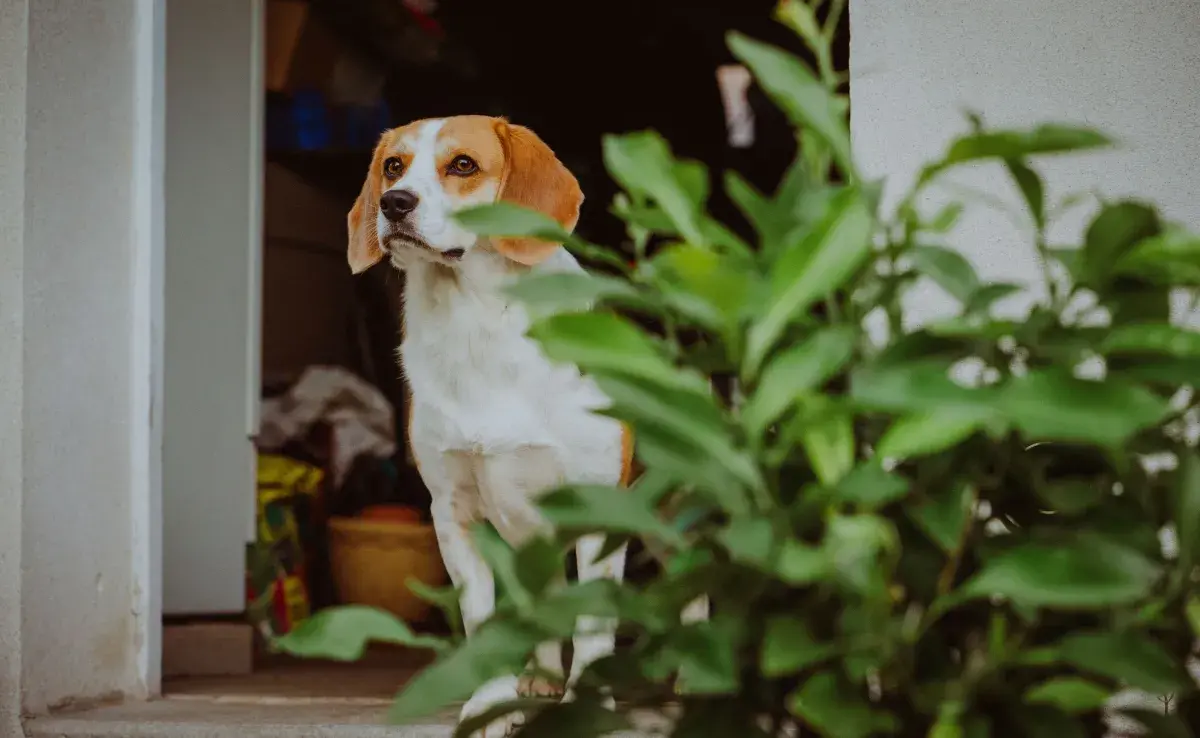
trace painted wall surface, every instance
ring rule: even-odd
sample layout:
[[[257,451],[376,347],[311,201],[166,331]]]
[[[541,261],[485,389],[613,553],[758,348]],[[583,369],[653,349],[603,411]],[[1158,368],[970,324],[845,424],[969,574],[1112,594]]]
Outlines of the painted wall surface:
[[[31,4],[29,22],[24,241],[24,423],[22,524],[24,577],[21,592],[22,667],[25,711],[38,712],[55,705],[141,690],[136,661],[139,593],[134,585],[132,441],[145,418],[134,418],[134,365],[136,245],[135,164],[138,146],[147,146],[135,115],[136,22],[141,2],[42,0]]]
[[[984,3],[977,0],[851,0],[851,88],[854,143],[863,168],[871,176],[888,176],[886,202],[893,203],[923,162],[943,152],[950,136],[967,131],[963,110],[978,110],[992,126],[1024,126],[1046,121],[1077,122],[1098,128],[1121,140],[1121,148],[1111,153],[1050,160],[1045,167],[1051,203],[1071,192],[1099,189],[1110,196],[1136,195],[1158,202],[1170,217],[1200,228],[1200,25],[1200,2],[1193,0],[1010,0]],[[1028,220],[1005,173],[998,167],[980,167],[953,177],[952,181],[1003,199],[1015,209],[1013,217],[974,206],[960,224],[952,240],[987,277],[1033,283],[1040,271],[1026,232]],[[1068,243],[1077,238],[1090,211],[1086,207],[1062,219],[1050,234],[1052,242]],[[913,297],[915,312],[924,317],[947,307],[947,298],[931,287]]]
[[[166,128],[163,389],[163,608],[171,616],[241,612],[245,603],[245,544],[254,539],[256,454],[250,437],[257,429],[260,297],[262,161],[260,124],[263,101],[261,34],[262,3],[254,0],[171,0],[166,23]]]
[[[25,102],[27,0],[0,0],[0,738],[20,737],[21,615],[22,406],[23,402],[22,373],[24,241],[23,237]]]
[[[975,110],[992,126],[1026,126],[1049,121],[1082,123],[1105,131],[1121,142],[1117,152],[1049,160],[1041,170],[1048,176],[1047,191],[1051,204],[1070,192],[1100,191],[1109,196],[1134,196],[1156,202],[1170,218],[1200,229],[1200,0],[1005,0],[851,0],[851,92],[853,137],[860,165],[869,177],[888,177],[885,207],[901,196],[922,164],[945,150],[948,139],[967,130],[963,110]],[[949,178],[950,188],[966,188],[1009,204],[1010,214],[971,206],[951,237],[951,244],[970,258],[985,277],[1036,285],[1041,270],[1031,245],[1029,221],[1005,172],[999,166],[981,166]],[[918,321],[940,314],[954,303],[934,286],[924,285],[910,296],[909,309]],[[1060,219],[1049,233],[1050,243],[1077,243],[1094,206],[1081,208]],[[1157,704],[1127,693],[1118,700],[1153,708]],[[932,213],[949,188],[943,188],[924,203]],[[1200,662],[1193,662],[1193,673],[1200,679]],[[1184,318],[1200,324],[1200,314]]]

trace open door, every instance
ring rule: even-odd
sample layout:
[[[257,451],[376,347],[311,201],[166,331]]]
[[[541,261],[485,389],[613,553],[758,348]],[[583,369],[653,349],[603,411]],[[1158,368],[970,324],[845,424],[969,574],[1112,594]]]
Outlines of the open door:
[[[165,615],[240,613],[245,607],[245,544],[254,538],[255,456],[252,437],[256,431],[259,394],[262,126],[262,0],[167,0],[164,312],[163,503],[163,603]]]

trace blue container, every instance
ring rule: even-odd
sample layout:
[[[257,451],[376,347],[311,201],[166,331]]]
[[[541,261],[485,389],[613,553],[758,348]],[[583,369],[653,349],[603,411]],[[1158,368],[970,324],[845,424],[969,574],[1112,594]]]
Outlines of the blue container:
[[[331,148],[333,136],[329,110],[322,94],[317,91],[305,90],[296,92],[293,98],[291,114],[295,148],[305,151],[317,151]]]

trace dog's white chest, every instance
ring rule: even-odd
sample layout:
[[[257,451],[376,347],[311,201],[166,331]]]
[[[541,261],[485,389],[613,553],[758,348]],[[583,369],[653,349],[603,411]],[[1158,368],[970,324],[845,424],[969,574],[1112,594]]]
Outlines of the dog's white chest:
[[[405,339],[401,349],[404,369],[412,390],[421,433],[431,433],[440,449],[499,453],[530,445],[557,446],[580,430],[576,426],[594,423],[589,411],[603,405],[603,396],[572,367],[550,364],[536,344],[525,336],[529,321],[522,307],[503,298],[498,290],[465,288],[461,285],[441,285],[437,295],[422,294],[421,287],[413,283],[406,301]]]

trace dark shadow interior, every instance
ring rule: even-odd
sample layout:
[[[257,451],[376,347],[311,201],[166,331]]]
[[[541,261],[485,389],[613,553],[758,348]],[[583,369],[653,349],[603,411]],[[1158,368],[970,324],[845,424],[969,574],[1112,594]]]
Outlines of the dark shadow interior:
[[[429,497],[404,449],[405,397],[395,358],[402,276],[385,263],[354,279],[345,264],[344,217],[359,192],[379,132],[416,119],[467,113],[499,115],[534,129],[577,176],[587,197],[577,232],[595,243],[621,248],[625,227],[608,211],[616,190],[601,162],[602,135],[651,128],[664,135],[678,155],[706,162],[713,181],[710,211],[750,240],[749,226],[721,191],[722,172],[735,169],[759,188],[770,192],[794,157],[797,143],[785,118],[754,86],[748,98],[756,119],[754,145],[740,150],[728,145],[724,111],[716,78],[717,67],[735,62],[724,41],[731,29],[800,53],[803,47],[793,33],[772,19],[773,0],[695,3],[682,0],[610,0],[606,2],[439,0],[309,0],[308,15],[334,41],[303,37],[292,66],[312,79],[328,79],[328,59],[352,55],[383,82],[357,121],[355,137],[335,132],[316,144],[296,132],[325,114],[327,128],[349,125],[325,86],[291,82],[267,93],[267,216],[264,323],[265,346],[304,340],[318,322],[342,344],[336,349],[300,350],[279,370],[264,349],[265,395],[286,386],[305,363],[338,364],[378,387],[394,407],[400,448],[393,462],[400,481],[390,485],[377,469],[356,478],[354,490],[341,490],[331,514],[351,514],[381,483],[390,486],[390,501],[428,511]],[[272,183],[280,172],[319,194],[327,209],[320,235],[302,233],[283,238],[271,233],[272,212],[300,207]],[[330,308],[308,283],[337,283],[320,291],[343,296],[348,308]],[[307,251],[306,282],[293,278],[280,264],[296,262],[299,251]],[[333,595],[328,586],[314,584],[314,605],[325,604]],[[848,28],[843,27],[836,63],[845,67]],[[317,53],[337,45],[337,54]]]

